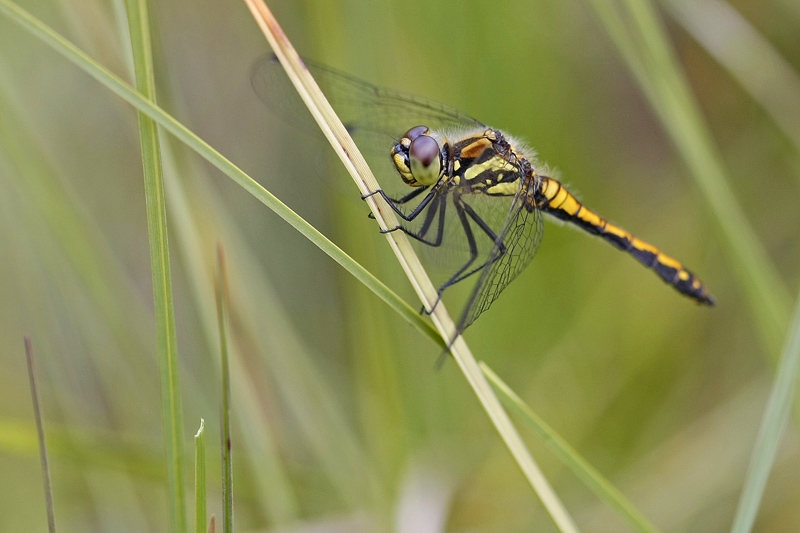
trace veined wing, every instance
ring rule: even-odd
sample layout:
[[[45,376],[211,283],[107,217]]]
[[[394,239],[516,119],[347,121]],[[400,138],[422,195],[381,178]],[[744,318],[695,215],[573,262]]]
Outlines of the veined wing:
[[[434,130],[446,131],[485,128],[479,121],[447,105],[400,91],[376,86],[346,73],[305,59],[304,62],[355,141],[381,186],[392,197],[401,197],[409,191],[400,179],[389,155],[391,149],[408,129],[423,124]],[[251,82],[256,93],[265,105],[272,110],[288,124],[294,126],[319,140],[323,138],[318,127],[275,56],[268,54],[260,58],[251,69]],[[326,153],[325,148],[315,153]]]
[[[532,205],[534,181],[524,180],[514,199],[502,229],[476,284],[458,324],[458,332],[461,333],[489,308],[508,284],[528,265],[535,255],[541,242],[544,228],[541,212]]]
[[[342,121],[356,140],[384,190],[392,196],[399,192],[397,187],[404,187],[389,157],[390,149],[409,128],[422,124],[435,131],[453,132],[488,128],[481,122],[450,106],[400,91],[379,87],[338,70],[310,61],[304,62]],[[463,330],[488,308],[506,286],[532,260],[541,239],[542,225],[539,211],[526,209],[524,201],[532,184],[523,181],[516,196],[501,197],[482,194],[469,194],[462,197],[475,216],[467,221],[474,239],[477,256],[461,278],[478,281],[459,324],[459,332]],[[418,247],[442,273],[453,274],[454,269],[465,264],[471,254],[470,246],[450,198],[442,197],[440,202],[414,223],[407,224],[407,229],[414,234],[427,226],[422,236],[429,241],[440,241],[434,247],[424,246]],[[255,91],[261,100],[289,123],[301,122],[301,129],[317,131],[310,116],[274,55],[267,55],[259,60],[252,69],[251,80]],[[481,223],[498,237],[494,240],[481,228]]]
[[[450,106],[400,91],[376,86],[342,71],[308,60],[304,62],[344,124],[352,134],[367,132],[383,138],[386,151],[411,127],[423,124],[434,130],[445,129],[485,127],[481,122]],[[255,92],[266,105],[291,122],[301,119],[311,121],[309,114],[274,55],[268,54],[258,60],[252,68],[251,79]]]

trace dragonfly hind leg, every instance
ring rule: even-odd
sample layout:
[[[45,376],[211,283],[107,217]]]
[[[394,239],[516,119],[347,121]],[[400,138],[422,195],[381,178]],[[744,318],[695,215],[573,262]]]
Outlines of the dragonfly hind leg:
[[[425,314],[431,315],[441,299],[443,292],[448,288],[482,270],[487,266],[492,264],[505,255],[506,251],[505,245],[497,235],[473,209],[459,198],[454,198],[454,203],[470,249],[470,259],[447,281],[437,290],[437,298],[429,312],[423,307]],[[478,257],[478,249],[474,234],[467,217],[473,220],[478,226],[493,242],[497,252],[493,249],[489,258],[479,266],[465,273]]]

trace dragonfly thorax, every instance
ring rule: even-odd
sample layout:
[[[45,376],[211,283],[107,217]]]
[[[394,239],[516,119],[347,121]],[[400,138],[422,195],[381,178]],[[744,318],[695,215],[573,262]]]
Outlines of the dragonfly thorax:
[[[515,196],[523,180],[534,179],[536,175],[533,166],[525,155],[517,150],[500,131],[489,128],[464,135],[454,140],[452,145],[453,161],[453,180],[459,184],[465,194],[484,194],[492,196]]]

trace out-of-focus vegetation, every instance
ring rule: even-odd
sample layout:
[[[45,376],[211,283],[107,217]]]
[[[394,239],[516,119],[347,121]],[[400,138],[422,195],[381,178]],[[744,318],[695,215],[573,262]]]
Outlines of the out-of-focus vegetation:
[[[668,531],[723,531],[730,528],[784,337],[770,339],[737,259],[680,151],[591,5],[583,2],[304,2],[269,2],[290,38],[304,54],[369,80],[443,101],[527,140],[590,207],[688,264],[719,300],[716,309],[701,308],[681,297],[629,257],[582,233],[549,223],[538,257],[466,335],[472,350],[657,525]],[[162,138],[187,451],[202,416],[206,421],[209,511],[221,517],[219,352],[213,279],[216,243],[224,243],[228,263],[235,513],[237,530],[316,526],[328,531],[421,530],[544,531],[554,528],[453,364],[434,371],[439,349],[288,225],[186,148],[165,134]],[[22,339],[27,333],[35,342],[58,524],[63,531],[164,531],[169,524],[147,224],[136,112],[132,108],[6,19],[0,17],[0,485],[0,531],[42,530],[46,520]],[[712,9],[689,11],[677,0],[663,0],[659,14],[721,157],[726,179],[777,280],[779,306],[792,301],[800,280],[800,143],[789,117],[800,99],[800,10],[794,2],[701,2]],[[324,144],[309,144],[258,101],[250,87],[249,68],[268,49],[243,3],[170,1],[151,4],[158,102],[413,304],[414,295],[354,188],[324,185]],[[22,4],[124,79],[133,80],[124,2],[33,2]],[[789,424],[755,524],[759,532],[800,529],[796,416]],[[589,531],[621,531],[626,525],[523,428],[534,454],[580,528]],[[752,34],[762,37],[767,49],[752,46]]]

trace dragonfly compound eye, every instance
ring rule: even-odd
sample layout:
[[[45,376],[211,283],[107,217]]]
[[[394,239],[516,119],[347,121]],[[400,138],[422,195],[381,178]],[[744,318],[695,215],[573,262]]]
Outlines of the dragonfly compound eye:
[[[418,137],[426,134],[429,132],[429,128],[425,126],[421,125],[410,129],[402,136],[410,141],[414,141]]]
[[[428,135],[419,135],[410,142],[409,153],[410,167],[413,178],[418,183],[425,186],[434,184],[438,181],[442,168],[441,152],[438,142],[432,137]]]

